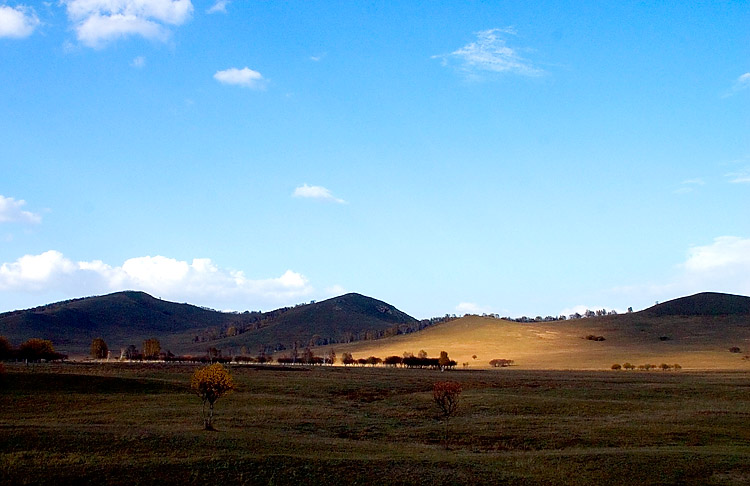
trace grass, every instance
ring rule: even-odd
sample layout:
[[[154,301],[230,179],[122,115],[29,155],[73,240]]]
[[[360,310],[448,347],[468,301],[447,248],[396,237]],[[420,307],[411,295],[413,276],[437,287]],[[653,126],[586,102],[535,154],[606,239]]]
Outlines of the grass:
[[[745,345],[750,339],[750,329],[747,316],[723,316],[707,318],[698,316],[652,318],[638,314],[620,314],[620,315],[562,321],[521,323],[487,317],[469,316],[431,327],[419,332],[372,341],[363,341],[332,346],[339,357],[344,352],[351,352],[355,358],[402,356],[404,352],[426,351],[429,356],[437,357],[444,349],[460,368],[464,362],[470,369],[490,368],[489,361],[493,359],[513,359],[516,366],[526,369],[555,370],[607,370],[615,363],[650,364],[680,364],[683,368],[697,370],[737,370],[750,371],[750,361],[742,359],[743,355],[750,354]],[[592,341],[584,338],[588,335],[604,336],[606,341]],[[743,353],[729,353],[729,347],[741,346]],[[324,355],[328,348],[316,349],[316,354]]]
[[[664,485],[671,484],[704,485],[750,483],[750,372],[568,372],[501,370],[441,372],[424,370],[338,367],[291,371],[239,367],[231,368],[238,391],[217,401],[216,432],[201,431],[200,400],[189,392],[188,382],[194,368],[186,365],[70,365],[6,366],[0,390],[0,484],[155,484],[319,484],[333,481],[350,484],[389,484]],[[430,396],[433,382],[447,379],[461,382],[464,389],[458,414],[450,420],[450,449],[443,448],[443,426]]]

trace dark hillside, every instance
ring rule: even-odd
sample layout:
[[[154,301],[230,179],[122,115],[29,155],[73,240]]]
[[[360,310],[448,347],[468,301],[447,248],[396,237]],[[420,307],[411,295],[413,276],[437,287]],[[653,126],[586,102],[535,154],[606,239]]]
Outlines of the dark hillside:
[[[642,311],[643,314],[647,314],[654,317],[677,316],[707,316],[740,315],[750,315],[750,297],[719,293],[705,292],[664,302]]]
[[[190,329],[201,328],[212,325],[223,325],[230,315],[186,304],[181,304],[160,300],[142,292],[128,291],[101,296],[78,299],[51,304],[37,308],[0,314],[0,334],[17,344],[31,337],[39,337],[51,340],[60,349],[67,352],[86,352],[93,338],[104,337],[112,349],[130,344],[140,345],[142,340],[153,337],[160,338]]]
[[[187,304],[182,304],[159,300],[143,292],[127,291],[100,296],[64,301],[32,309],[16,311],[0,314],[0,334],[16,345],[32,337],[37,337],[51,340],[59,351],[73,355],[87,355],[92,339],[103,337],[113,354],[131,344],[139,348],[145,339],[155,338],[161,341],[162,349],[178,353],[204,354],[210,347],[236,353],[244,346],[249,354],[255,354],[261,349],[290,349],[297,343],[303,347],[313,342],[319,344],[380,337],[398,325],[413,325],[416,320],[386,303],[358,294],[349,294],[317,303],[306,304],[264,312],[226,313]]]
[[[302,305],[287,310],[263,321],[258,329],[219,340],[211,345],[221,349],[245,347],[249,354],[255,354],[262,348],[268,352],[292,348],[296,342],[300,348],[310,344],[319,345],[340,342],[379,338],[401,325],[410,325],[416,323],[416,319],[381,301],[355,293],[351,293],[312,304]],[[190,350],[198,351],[205,348],[205,343],[195,344]]]

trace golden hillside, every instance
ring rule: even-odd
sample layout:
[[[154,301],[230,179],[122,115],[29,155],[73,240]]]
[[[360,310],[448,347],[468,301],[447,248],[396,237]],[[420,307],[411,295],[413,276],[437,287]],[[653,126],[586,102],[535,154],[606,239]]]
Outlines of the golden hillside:
[[[417,353],[423,349],[432,357],[437,357],[444,349],[460,368],[467,362],[469,368],[488,368],[490,359],[502,358],[514,360],[516,366],[525,369],[609,369],[612,364],[629,362],[635,365],[646,364],[677,363],[686,369],[750,369],[750,360],[741,359],[747,354],[750,341],[750,318],[746,316],[683,316],[654,317],[643,313],[638,313],[563,321],[522,323],[488,317],[468,316],[414,333],[379,340],[335,345],[334,349],[339,358],[343,352],[351,352],[355,358],[401,356],[405,352]],[[603,342],[585,339],[589,335],[605,337]],[[728,350],[733,347],[740,347],[741,353],[733,353]],[[315,353],[320,354],[329,348],[319,348]]]

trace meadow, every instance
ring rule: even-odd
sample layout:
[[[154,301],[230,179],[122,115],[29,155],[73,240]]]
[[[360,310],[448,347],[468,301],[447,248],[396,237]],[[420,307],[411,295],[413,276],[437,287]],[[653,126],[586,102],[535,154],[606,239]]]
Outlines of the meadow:
[[[216,402],[215,433],[202,430],[199,398],[191,393],[188,384],[196,366],[156,364],[69,364],[7,365],[0,379],[0,483],[5,484],[282,484],[363,484],[664,485],[707,485],[750,484],[750,372],[539,371],[514,369],[437,371],[362,367],[230,367],[238,390]],[[444,425],[432,400],[432,384],[446,380],[458,381],[464,387],[457,415],[450,420],[448,443],[443,442]]]

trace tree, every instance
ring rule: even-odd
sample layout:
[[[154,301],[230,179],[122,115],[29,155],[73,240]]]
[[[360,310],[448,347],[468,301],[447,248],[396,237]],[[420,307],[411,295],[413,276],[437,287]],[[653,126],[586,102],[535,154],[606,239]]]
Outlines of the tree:
[[[620,364],[613,364],[611,367],[612,370],[620,370],[622,368]]]
[[[143,354],[145,359],[158,359],[161,350],[160,343],[158,339],[152,338],[143,341]]]
[[[336,359],[336,354],[334,350],[332,349],[328,352],[328,356],[326,362],[331,365],[332,365],[335,363]]]
[[[202,399],[202,416],[205,430],[215,430],[213,426],[213,415],[215,402],[221,397],[235,389],[231,375],[225,367],[219,363],[215,363],[196,370],[191,380],[191,389]],[[210,405],[206,412],[206,404]]]
[[[451,361],[446,351],[441,351],[440,354],[439,358],[438,363],[441,369],[441,370],[445,370],[445,368],[449,367]]]
[[[57,353],[51,341],[37,338],[31,338],[20,345],[19,350],[20,357],[30,361],[51,360],[64,358],[64,355]]]
[[[108,347],[106,343],[103,338],[96,338],[92,340],[91,349],[91,357],[95,359],[102,359],[107,358],[108,354]]]
[[[0,336],[0,361],[6,359],[10,358],[12,353],[12,347],[10,343],[4,336]]]
[[[433,386],[433,400],[437,406],[444,420],[445,427],[444,430],[444,440],[445,448],[448,449],[448,420],[457,412],[459,401],[459,396],[462,391],[462,387],[458,382],[446,381],[444,382],[436,382]]]
[[[341,357],[342,364],[347,365],[349,365],[355,363],[355,361],[351,353],[349,352],[345,352],[343,353],[342,354],[342,359]]]
[[[423,359],[427,358],[428,355],[426,351],[424,350],[420,350],[418,353],[418,358]]]

